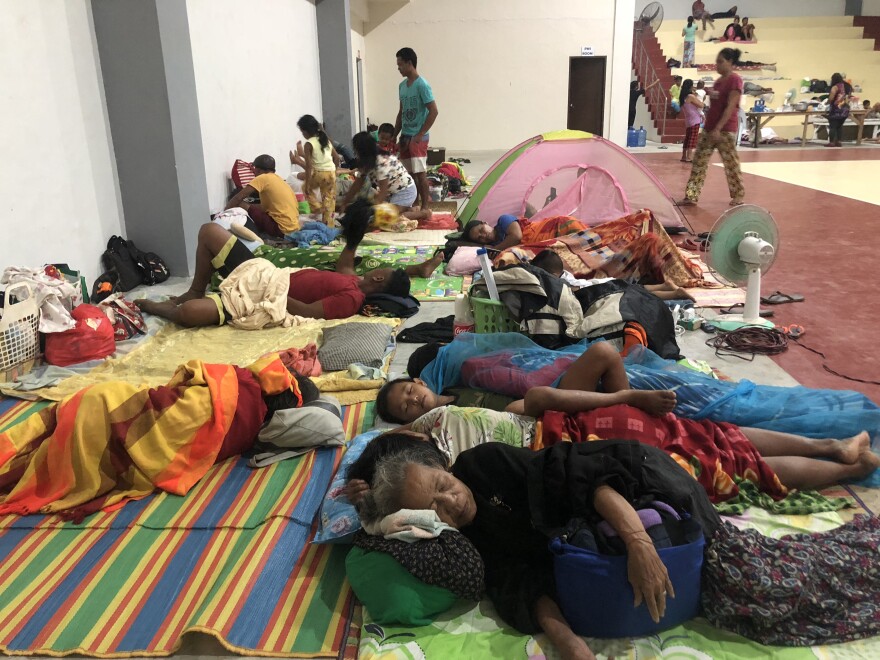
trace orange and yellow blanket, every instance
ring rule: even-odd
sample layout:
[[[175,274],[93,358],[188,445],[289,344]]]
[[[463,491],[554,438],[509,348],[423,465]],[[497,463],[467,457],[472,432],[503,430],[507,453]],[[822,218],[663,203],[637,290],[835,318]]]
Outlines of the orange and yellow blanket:
[[[194,360],[180,366],[165,387],[137,387],[122,381],[103,382],[85,388],[29,417],[26,421],[0,433],[0,515],[62,512],[63,517],[78,519],[96,511],[120,506],[129,500],[142,498],[158,489],[179,495],[187,493],[217,460],[233,448],[248,446],[256,436],[266,410],[261,397],[293,388],[298,393],[296,381],[274,353],[259,360],[246,369]]]

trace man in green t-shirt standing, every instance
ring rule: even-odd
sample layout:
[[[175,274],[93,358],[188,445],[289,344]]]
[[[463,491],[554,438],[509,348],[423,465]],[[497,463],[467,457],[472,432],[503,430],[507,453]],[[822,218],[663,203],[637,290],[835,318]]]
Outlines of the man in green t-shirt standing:
[[[427,211],[430,199],[427,176],[427,156],[429,140],[429,132],[439,112],[431,88],[427,81],[420,77],[417,70],[417,56],[413,48],[405,47],[396,53],[398,71],[406,79],[399,84],[400,109],[395,124],[395,135],[400,134],[400,160],[413,177],[419,193],[421,209]]]

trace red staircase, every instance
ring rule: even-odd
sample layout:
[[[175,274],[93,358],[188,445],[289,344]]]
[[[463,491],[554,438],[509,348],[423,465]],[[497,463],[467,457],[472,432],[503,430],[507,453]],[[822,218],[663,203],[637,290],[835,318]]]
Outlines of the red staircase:
[[[633,68],[641,87],[646,90],[645,98],[654,126],[657,130],[662,143],[682,143],[685,135],[685,126],[684,119],[674,117],[670,108],[668,90],[674,84],[670,70],[666,65],[667,58],[664,54],[659,42],[650,28],[645,28],[637,21],[634,26],[633,55]]]
[[[854,27],[863,27],[863,38],[874,40],[874,51],[880,50],[880,17],[876,16],[858,16],[854,18]]]

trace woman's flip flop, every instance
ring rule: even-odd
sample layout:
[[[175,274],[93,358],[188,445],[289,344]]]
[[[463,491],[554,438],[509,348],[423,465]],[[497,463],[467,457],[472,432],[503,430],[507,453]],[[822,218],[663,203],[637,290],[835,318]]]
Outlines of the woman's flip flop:
[[[775,291],[774,293],[766,297],[761,297],[761,304],[774,305],[790,303],[803,302],[804,300],[804,296],[799,294],[787,294],[780,291]]]

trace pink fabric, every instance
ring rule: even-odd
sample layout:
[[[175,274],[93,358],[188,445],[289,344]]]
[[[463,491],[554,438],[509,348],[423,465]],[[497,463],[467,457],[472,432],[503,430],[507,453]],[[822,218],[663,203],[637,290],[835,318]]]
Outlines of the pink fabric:
[[[613,176],[602,168],[589,166],[581,176],[560,195],[531,218],[532,222],[560,215],[574,217],[591,226],[628,215],[631,211],[625,193]]]
[[[668,191],[659,180],[636,159],[620,147],[600,137],[595,136],[587,139],[557,140],[540,140],[525,149],[499,178],[479,205],[479,218],[493,226],[501,214],[521,215],[527,201],[540,212],[544,210],[545,201],[551,193],[551,188],[556,188],[557,197],[567,197],[571,187],[583,185],[579,180],[578,165],[583,164],[599,167],[610,174],[624,192],[629,209],[650,208],[665,227],[683,227],[681,218]],[[587,223],[591,220],[575,216]],[[545,175],[550,171],[555,173],[550,176]],[[491,169],[483,178],[492,174]],[[609,217],[618,217],[626,212]],[[526,193],[532,191],[527,200]],[[573,195],[582,194],[574,190]]]

